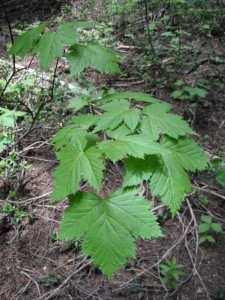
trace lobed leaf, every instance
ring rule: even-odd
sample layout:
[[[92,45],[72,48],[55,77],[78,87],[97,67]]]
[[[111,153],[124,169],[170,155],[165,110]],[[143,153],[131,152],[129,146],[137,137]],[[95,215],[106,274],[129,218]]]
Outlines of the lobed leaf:
[[[132,135],[130,136],[120,136],[118,139],[114,140],[110,140],[104,141],[98,144],[98,146],[102,152],[103,153],[110,159],[114,162],[120,160],[128,155],[140,158],[144,158],[145,154],[158,154],[162,152],[163,150],[161,146],[157,143],[149,139],[149,137],[144,135]]]
[[[123,121],[131,131],[134,131],[138,124],[140,119],[140,115],[141,111],[139,109],[135,108],[130,108],[130,103],[126,100],[121,100],[117,102],[114,102],[100,106],[100,108],[106,110],[106,111],[101,117],[97,123],[94,132],[98,132],[98,131],[110,129],[113,130],[120,125]]]
[[[155,170],[151,178],[150,185],[151,193],[156,196],[161,196],[162,200],[170,209],[173,215],[175,214],[178,209],[179,209],[184,198],[185,194],[191,190],[191,185],[189,177],[180,164],[180,163],[176,156],[172,153],[164,152],[160,163]]]
[[[27,54],[28,50],[32,49],[32,48],[37,40],[40,36],[40,35],[45,29],[45,24],[40,24],[37,28],[33,28],[22,34],[17,38],[12,46],[9,51],[9,54],[16,54],[22,57],[23,57]]]
[[[82,178],[88,181],[90,185],[99,190],[101,186],[102,179],[104,166],[101,160],[99,159],[100,155],[100,151],[95,147],[89,145],[89,141],[86,136],[79,136],[77,139],[73,140],[69,143],[61,150],[58,152],[57,156],[60,161],[60,165],[56,169],[54,173],[55,180],[54,181],[54,185],[52,197],[52,201],[58,200],[72,193],[74,193],[78,190],[80,182]]]
[[[95,264],[99,266],[104,273],[110,278],[115,271],[120,267],[124,265],[127,259],[135,257],[136,249],[134,241],[135,237],[149,238],[158,237],[162,235],[159,227],[153,214],[150,210],[150,202],[142,197],[136,195],[138,190],[133,190],[125,191],[120,188],[103,200],[99,198],[95,193],[79,192],[69,197],[71,202],[70,207],[65,211],[60,230],[59,237],[67,240],[83,238],[82,249],[85,255],[92,257]]]
[[[91,126],[95,124],[99,118],[99,116],[88,114],[84,115],[76,116],[71,119],[72,123],[65,126],[57,132],[54,136],[52,140],[53,143],[55,143],[54,147],[55,149],[59,149],[61,148],[71,141],[75,141],[76,139],[80,139],[80,137],[85,136],[87,136],[87,138],[90,138],[90,136],[95,136],[92,134],[93,135],[88,134],[88,130]]]
[[[180,137],[178,140],[166,136],[165,135],[161,141],[161,145],[165,148],[169,150],[174,153],[180,161],[181,164],[184,169],[190,171],[202,170],[206,168],[209,162],[209,160],[205,153],[199,146],[196,142],[190,139],[184,137]]]
[[[141,129],[143,133],[151,136],[151,139],[156,140],[158,139],[160,133],[166,134],[176,139],[180,136],[183,136],[187,134],[195,134],[195,132],[189,127],[188,123],[181,119],[181,117],[177,115],[168,112],[171,108],[170,104],[164,103],[158,103],[147,106],[143,109],[143,115],[144,113],[143,119],[141,125]]]
[[[125,166],[126,172],[124,178],[123,187],[129,186],[133,186],[137,185],[141,183],[145,180],[149,180],[156,168],[159,162],[158,161],[158,157],[155,155],[147,155],[142,159],[133,157],[129,157],[129,158],[125,160]]]
[[[66,56],[70,64],[71,70],[71,75],[76,75],[83,71],[90,66],[95,67],[99,72],[112,73],[120,73],[119,66],[119,59],[116,53],[112,50],[99,44],[91,42],[89,42],[85,45],[75,44],[70,48],[70,52]]]

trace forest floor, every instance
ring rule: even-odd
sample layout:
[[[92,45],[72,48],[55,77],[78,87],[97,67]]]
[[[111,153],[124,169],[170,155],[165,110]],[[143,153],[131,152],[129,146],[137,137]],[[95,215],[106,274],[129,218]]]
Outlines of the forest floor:
[[[82,256],[79,242],[65,242],[57,239],[57,232],[62,213],[67,204],[66,199],[53,205],[49,201],[53,185],[53,172],[57,164],[50,140],[57,129],[52,124],[43,124],[38,126],[17,145],[17,150],[21,158],[28,162],[29,167],[22,179],[19,200],[10,200],[18,207],[26,211],[26,215],[19,224],[13,225],[10,219],[0,212],[0,299],[4,300],[91,299],[186,299],[190,300],[225,299],[225,290],[222,298],[215,298],[220,288],[225,288],[225,240],[220,236],[216,236],[216,243],[208,243],[198,244],[197,229],[202,214],[208,214],[225,229],[225,189],[216,182],[213,170],[209,168],[204,172],[191,175],[192,182],[194,187],[193,192],[187,195],[181,209],[174,218],[166,217],[165,211],[157,212],[164,236],[155,240],[137,240],[137,259],[131,260],[108,281],[98,268],[94,267],[89,258]],[[190,105],[190,101],[177,101],[170,98],[171,89],[167,86],[154,87],[136,75],[130,62],[125,60],[122,65],[122,69],[127,73],[126,77],[98,75],[97,81],[95,72],[89,71],[90,77],[96,87],[107,85],[120,90],[139,91],[145,91],[157,98],[171,103],[174,107],[174,111],[190,121],[192,127],[198,134],[197,140],[211,158],[225,156],[225,83],[223,79],[221,91],[210,89],[206,97],[197,105]],[[199,61],[205,61],[199,64],[197,68],[190,72],[190,69],[176,69],[182,79],[189,83],[202,79],[221,79],[224,75],[208,57],[219,57],[225,61],[224,45],[216,37],[208,41],[201,39],[198,43],[210,45],[210,54],[203,51]],[[29,21],[41,19],[53,20],[63,15],[59,7],[36,4],[31,7],[28,1],[17,1],[18,7],[9,8],[9,17],[14,26],[29,15]],[[177,290],[171,292],[166,285],[161,283],[160,263],[175,256],[179,262],[184,265],[185,275],[180,282]],[[123,166],[119,164],[107,172],[108,182],[107,190],[112,190],[121,183],[123,172]],[[9,37],[5,34],[1,36],[2,41],[0,50],[3,57]],[[127,57],[133,56],[132,47],[127,46]],[[1,192],[1,205],[5,202],[3,190]],[[2,20],[1,26],[7,27],[7,23]],[[0,73],[4,73],[4,68],[0,66]],[[60,119],[55,119],[55,125],[59,123]],[[30,68],[36,68],[34,63]],[[157,205],[158,199],[153,199]],[[50,117],[54,120],[54,115]]]

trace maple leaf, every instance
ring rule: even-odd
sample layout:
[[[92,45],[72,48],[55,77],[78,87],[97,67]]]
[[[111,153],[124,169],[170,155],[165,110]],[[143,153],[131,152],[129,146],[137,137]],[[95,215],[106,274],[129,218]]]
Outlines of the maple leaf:
[[[124,122],[128,127],[132,131],[136,128],[140,119],[140,115],[141,111],[139,109],[135,108],[130,108],[130,103],[126,100],[121,100],[117,102],[111,102],[111,103],[100,106],[100,108],[106,110],[106,111],[101,117],[97,123],[94,132],[97,132],[101,130],[111,129],[111,130],[115,129],[118,125],[124,121]]]
[[[77,41],[77,37],[75,28],[73,27],[76,27],[74,23],[75,22],[65,22],[67,23],[63,23],[57,30],[56,33],[60,41],[60,43],[69,45],[73,44]]]
[[[46,69],[47,66],[53,62],[55,58],[60,57],[62,57],[64,49],[64,46],[70,44],[74,44],[77,40],[76,32],[74,26],[74,24],[70,23],[64,23],[54,32],[50,30],[43,34],[36,44],[34,46],[32,50],[32,53],[39,53],[40,64],[41,64],[42,69]]]
[[[149,139],[149,136],[143,135],[133,135],[129,136],[121,136],[117,138],[119,139],[114,140],[110,140],[104,141],[99,143],[98,146],[103,153],[111,160],[115,163],[116,161],[120,160],[128,155],[129,155],[140,158],[144,158],[145,153],[146,154],[158,154],[162,152],[162,147],[158,143],[153,141]]]
[[[119,67],[118,62],[119,64],[119,59],[115,51],[96,43],[88,42],[86,45],[76,44],[71,47],[69,52],[66,56],[70,64],[71,68],[71,74],[76,75],[81,72],[85,70],[87,67],[92,66],[96,68],[99,72],[112,73],[120,73]]]
[[[157,196],[161,196],[162,201],[169,207],[173,216],[180,207],[186,193],[191,191],[191,185],[190,180],[187,174],[182,167],[179,160],[174,153],[165,152],[162,154],[162,158],[160,162],[153,172],[150,182],[150,187],[152,195]]]
[[[107,131],[106,129],[107,136],[110,137],[114,139],[118,139],[119,137],[126,136],[132,133],[132,131],[128,128],[126,124],[123,123],[121,124],[117,127],[112,130],[108,129]]]
[[[159,164],[159,160],[158,156],[154,155],[147,155],[142,159],[133,157],[129,157],[129,158],[125,160],[125,168],[126,172],[124,177],[123,186],[124,187],[129,186],[133,186],[137,185],[141,183],[145,180],[149,180],[153,173],[156,169],[158,164]]]
[[[60,228],[59,237],[68,240],[83,238],[82,247],[84,255],[91,256],[95,264],[100,267],[103,272],[110,278],[117,269],[123,266],[128,258],[134,258],[136,253],[136,247],[133,239],[138,237],[147,238],[152,238],[162,236],[161,232],[154,215],[150,210],[151,206],[149,201],[136,194],[140,191],[136,189],[125,191],[119,188],[105,199],[102,199],[94,193],[86,192],[79,192],[69,197],[70,201],[70,207],[64,212],[64,216]]]
[[[39,53],[39,57],[42,68],[44,69],[50,64],[54,61],[55,58],[63,56],[63,52],[65,44],[72,44],[76,42],[77,38],[75,34],[75,29],[71,25],[70,23],[66,23],[62,25],[54,32],[48,30],[39,40],[37,44],[33,49],[33,53]]]
[[[89,114],[83,115],[73,117],[71,121],[72,123],[65,126],[56,133],[52,140],[52,141],[55,145],[54,144],[54,149],[59,149],[64,146],[71,141],[74,141],[82,136],[87,136],[88,132],[87,130],[93,125],[96,123],[99,118],[99,116]],[[90,134],[89,137],[90,139]]]
[[[181,117],[177,115],[169,113],[170,108],[171,110],[171,105],[167,103],[158,103],[147,106],[143,109],[143,114],[144,114],[141,125],[141,129],[144,134],[150,135],[153,140],[157,140],[160,133],[166,134],[174,138],[178,138],[179,136],[183,136],[187,134],[195,134],[195,132],[189,127],[188,123],[181,119]]]
[[[139,158],[129,157],[125,162],[125,167],[126,171],[123,186],[129,186],[136,185],[146,180],[150,180],[150,188],[153,195],[157,196],[161,196],[162,201],[169,206],[173,214],[178,210],[184,198],[185,193],[190,191],[191,186],[189,178],[184,169],[192,171],[205,169],[208,163],[208,159],[204,152],[200,148],[197,143],[187,138],[181,137],[178,140],[165,136],[160,143],[162,147],[160,150],[160,155],[146,155],[143,159]]]
[[[165,135],[161,141],[161,145],[172,152],[176,155],[181,164],[183,168],[189,171],[194,171],[198,170],[200,171],[206,168],[209,162],[209,161],[206,155],[196,142],[190,139],[184,137],[180,137],[178,140],[171,138]]]
[[[12,46],[9,51],[9,54],[16,54],[22,57],[23,57],[27,54],[28,50],[32,49],[33,46],[37,40],[40,36],[40,35],[45,29],[45,24],[40,24],[37,28],[33,28],[22,34],[17,38]]]
[[[55,180],[54,181],[54,187],[52,197],[52,201],[60,199],[72,193],[75,193],[79,187],[80,182],[82,178],[88,181],[90,185],[91,185],[98,190],[100,190],[103,173],[104,166],[101,160],[99,159],[100,155],[100,151],[93,145],[95,140],[88,140],[86,136],[81,135],[74,140],[70,142],[61,150],[56,154],[61,163],[56,169],[54,173]]]

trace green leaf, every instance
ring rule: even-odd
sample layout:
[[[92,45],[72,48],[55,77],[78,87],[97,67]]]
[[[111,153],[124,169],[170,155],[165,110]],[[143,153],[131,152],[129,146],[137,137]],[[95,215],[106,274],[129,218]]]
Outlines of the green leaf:
[[[100,102],[108,102],[113,100],[128,99],[133,100],[139,102],[156,103],[158,103],[160,100],[157,99],[148,94],[140,92],[117,92],[112,94],[104,96],[101,98],[97,100]]]
[[[41,33],[45,30],[45,24],[41,24],[36,28],[30,29],[30,30],[24,33],[17,38],[12,46],[9,51],[9,54],[16,54],[22,57],[24,57],[28,51],[29,50],[31,49],[39,37]]]
[[[63,53],[64,46],[62,42],[61,41],[60,36],[55,32],[48,31],[42,36],[37,45],[34,51],[36,53],[40,52],[39,53],[39,57],[42,69],[46,69],[49,64],[53,62],[56,57],[61,57]]]
[[[217,233],[221,233],[222,232],[222,228],[221,224],[217,223],[212,223],[211,226],[211,230],[212,230]]]
[[[224,188],[225,186],[225,167],[224,165],[220,167],[216,170],[216,178],[217,182],[223,186]]]
[[[0,153],[5,149],[7,144],[11,143],[13,140],[12,138],[8,136],[3,134],[4,135],[0,135]]]
[[[97,123],[100,118],[101,117],[97,115],[87,114],[81,114],[83,115],[76,116],[72,118],[72,122],[78,125],[83,128],[88,129],[92,126]]]
[[[201,221],[207,223],[207,224],[211,224],[212,222],[212,217],[209,215],[201,215]]]
[[[164,276],[165,275],[169,272],[170,272],[171,268],[167,265],[164,264],[160,264],[161,272]]]
[[[207,235],[202,235],[204,236],[201,236],[199,240],[199,244],[200,244],[206,241],[207,239]]]
[[[106,111],[101,117],[97,123],[94,132],[98,132],[98,131],[110,129],[112,130],[116,128],[120,123],[124,122],[132,132],[137,126],[140,119],[140,110],[136,108],[130,108],[130,103],[126,100],[121,100],[117,102],[111,102],[111,103],[100,106],[100,108],[106,110]]]
[[[123,266],[128,258],[134,258],[136,251],[134,240],[135,237],[150,238],[157,237],[162,235],[159,227],[153,214],[150,210],[150,202],[140,196],[136,196],[137,190],[124,191],[120,188],[104,200],[99,198],[96,194],[92,193],[79,192],[74,195],[70,196],[71,203],[69,208],[65,211],[59,234],[59,237],[67,240],[83,238],[82,249],[84,254],[93,258],[95,264],[100,267],[103,272],[110,278],[117,269]]]
[[[191,98],[194,98],[196,96],[202,98],[204,98],[208,93],[204,90],[199,88],[186,86],[182,89],[187,92]]]
[[[116,53],[112,50],[99,44],[91,42],[89,42],[85,45],[75,44],[70,48],[70,52],[66,55],[71,67],[71,74],[76,75],[83,71],[88,67],[91,66],[95,68],[100,72],[109,73],[120,73],[119,66],[119,59]]]
[[[100,116],[96,116],[89,114],[85,115],[82,115],[72,118],[72,123],[70,124],[65,126],[56,133],[53,138],[52,141],[55,145],[54,144],[54,149],[60,149],[71,141],[74,141],[78,139],[83,136],[87,136],[88,132],[87,131],[90,127],[96,123]]]
[[[185,172],[180,164],[180,162],[177,158],[173,153],[166,152],[162,152],[162,158],[160,163],[155,170],[153,174],[151,179],[150,184],[151,193],[156,196],[161,196],[162,200],[170,209],[173,215],[174,215],[179,208],[184,198],[185,193],[189,192],[191,189],[191,185],[190,180],[186,172]]]
[[[141,129],[144,134],[150,135],[153,140],[157,140],[161,132],[177,139],[179,136],[183,136],[187,134],[195,134],[195,132],[189,127],[188,123],[181,119],[181,117],[177,115],[169,113],[168,112],[172,107],[167,103],[159,103],[153,104],[148,106],[143,109],[143,114],[147,115],[144,116],[141,124]]]
[[[205,233],[209,231],[210,229],[210,224],[205,223],[201,223],[198,228],[198,232],[201,233]]]
[[[95,147],[90,147],[88,139],[84,136],[80,136],[76,139],[67,144],[63,149],[58,152],[57,156],[61,163],[56,169],[54,173],[55,180],[54,181],[54,187],[52,197],[52,201],[60,199],[72,193],[74,193],[78,190],[80,182],[82,178],[88,181],[90,185],[99,190],[101,186],[101,182],[103,177],[103,172],[104,166],[102,162],[99,158],[100,154],[99,150]]]
[[[211,243],[215,243],[216,242],[214,238],[212,236],[208,235],[207,234],[206,240],[210,242]]]
[[[52,141],[55,145],[54,144],[54,149],[57,150],[61,148],[73,140],[79,139],[80,137],[88,135],[87,134],[87,130],[84,128],[79,128],[77,124],[70,124],[66,126],[65,126],[56,133],[52,139]]]
[[[77,97],[72,98],[68,100],[69,104],[68,102],[67,108],[73,108],[77,111],[78,111],[85,106],[88,105],[89,101],[88,103],[88,97],[81,96],[77,96]]]
[[[120,137],[128,135],[132,133],[132,131],[126,126],[128,125],[126,125],[122,123],[122,124],[119,125],[119,126],[112,130],[107,130],[106,132],[108,136],[114,139],[118,139]]]
[[[73,43],[77,42],[77,37],[76,32],[74,28],[74,22],[65,22],[67,23],[63,23],[57,30],[56,33],[59,39],[62,44],[68,44],[66,45],[75,44]]]
[[[162,152],[163,152],[163,148],[157,143],[149,139],[149,136],[141,135],[134,135],[130,136],[122,136],[120,137],[116,140],[110,140],[104,141],[98,144],[98,146],[105,155],[114,162],[120,160],[128,155],[129,155],[140,158],[144,158],[145,153],[146,154],[158,154]]]
[[[155,155],[147,155],[142,159],[131,157],[129,157],[125,162],[125,166],[126,172],[124,178],[123,186],[133,186],[137,185],[141,183],[145,180],[149,180],[151,176],[155,170],[158,164],[158,157]]]
[[[177,90],[170,94],[171,97],[175,99],[179,99],[181,95],[182,96],[183,95],[183,91],[184,90],[180,89],[178,90]]]
[[[48,31],[43,34],[43,35],[33,49],[33,53],[39,53],[39,57],[42,68],[45,69],[50,64],[58,57],[62,57],[64,49],[65,44],[72,44],[76,42],[77,38],[75,34],[75,30],[71,24],[69,23],[65,23],[59,27],[56,32]]]
[[[206,168],[209,162],[209,160],[204,152],[198,145],[196,142],[190,139],[184,138],[186,137],[181,137],[177,140],[174,139],[167,136],[164,136],[161,142],[161,145],[167,149],[172,151],[177,157],[180,161],[183,168],[189,171],[191,171],[202,170]]]
[[[13,128],[15,126],[15,122],[18,117],[23,116],[27,113],[21,111],[17,111],[11,110],[4,108],[0,107],[0,126],[4,127]]]

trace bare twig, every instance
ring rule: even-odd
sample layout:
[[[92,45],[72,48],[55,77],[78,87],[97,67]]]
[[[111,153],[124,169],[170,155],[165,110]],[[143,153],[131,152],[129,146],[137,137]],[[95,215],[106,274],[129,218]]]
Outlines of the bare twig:
[[[41,295],[40,289],[38,284],[30,275],[23,271],[19,272],[24,275],[30,279],[30,281],[31,281],[36,285],[39,296]]]
[[[197,186],[193,186],[194,189],[199,190],[203,192],[205,192],[213,195],[221,199],[225,200],[225,196],[222,195],[218,193],[208,189],[202,188]]]
[[[26,204],[30,202],[31,202],[44,198],[48,196],[52,193],[52,191],[44,194],[43,194],[40,196],[35,197],[31,198],[21,201],[5,200],[0,199],[0,202],[8,202],[14,204]]]

